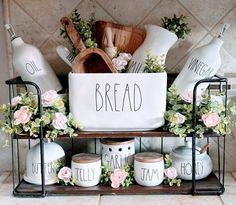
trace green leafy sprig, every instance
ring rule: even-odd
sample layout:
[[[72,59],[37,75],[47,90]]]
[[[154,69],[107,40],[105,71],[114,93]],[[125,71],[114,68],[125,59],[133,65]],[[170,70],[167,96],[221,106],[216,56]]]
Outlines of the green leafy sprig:
[[[0,122],[0,131],[4,132],[11,135],[15,133],[19,135],[22,134],[28,134],[32,137],[39,137],[41,122],[46,134],[45,137],[48,138],[55,139],[57,136],[66,134],[72,137],[77,135],[75,130],[79,130],[81,127],[80,123],[73,118],[72,114],[68,112],[68,108],[66,107],[68,99],[67,97],[63,98],[59,98],[59,97],[55,99],[52,105],[48,106],[43,106],[43,110],[41,118],[39,115],[38,108],[38,104],[34,95],[28,92],[25,92],[14,98],[19,100],[16,104],[4,104],[0,105],[0,111],[3,115],[3,119]],[[15,123],[15,114],[20,110],[25,107],[29,116],[26,122]],[[64,128],[58,128],[54,126],[53,122],[55,119],[58,112],[67,120],[64,124]]]
[[[196,119],[197,123],[196,130],[196,134],[200,136],[200,137],[204,137],[204,133],[211,132],[221,135],[230,134],[231,128],[235,125],[235,121],[233,120],[232,115],[236,114],[236,104],[232,103],[227,105],[227,110],[225,110],[225,105],[222,99],[222,95],[225,93],[218,93],[218,96],[211,96],[206,92],[201,95],[203,96],[198,96],[196,108]],[[192,128],[192,111],[193,107],[192,105],[192,101],[186,101],[186,99],[177,92],[175,86],[171,86],[168,90],[167,95],[167,110],[165,114],[165,118],[166,122],[164,126],[164,129],[172,133],[181,137],[187,137],[195,131]],[[219,122],[211,126],[207,126],[202,117],[210,114],[214,114],[218,116]]]
[[[191,31],[192,30],[188,27],[188,23],[186,21],[187,17],[183,15],[180,15],[178,18],[175,13],[173,17],[174,18],[171,18],[165,17],[161,19],[162,23],[161,26],[166,29],[176,34],[178,38],[184,39],[188,33],[189,34]]]
[[[112,173],[112,171],[111,171],[109,166],[106,164],[102,166],[102,172],[100,180],[100,184],[105,185],[109,185],[109,186],[111,185],[111,181],[110,177]],[[134,170],[133,166],[129,165],[124,165],[123,169],[128,173],[128,174],[126,178],[122,184],[123,187],[128,187],[134,183]]]
[[[77,9],[76,9],[71,13],[70,17],[75,27],[75,28],[79,33],[81,37],[83,42],[87,48],[97,48],[98,46],[96,42],[96,40],[93,35],[94,27],[94,18],[92,15],[88,21],[80,19],[80,15]],[[61,28],[61,30],[60,34],[64,39],[68,39],[71,44],[71,45],[73,49],[73,53],[75,57],[78,53],[78,52],[70,40],[70,39],[65,29],[63,28]]]
[[[164,61],[164,55],[158,56],[151,56],[151,54],[150,50],[147,50],[146,54],[147,53],[145,61],[145,65],[144,72],[151,73],[156,73],[165,72],[165,67],[166,69]]]
[[[66,186],[71,185],[69,186],[74,186],[75,184],[75,178],[74,180],[71,173],[71,176],[68,182],[67,181],[65,182],[62,178],[61,180],[58,176],[58,174],[60,171],[65,165],[65,161],[63,160],[56,160],[58,161],[54,162],[54,166],[57,174],[57,182],[55,183],[61,184]]]
[[[164,184],[168,184],[170,186],[175,186],[175,185],[179,187],[180,185],[181,187],[181,180],[177,175],[177,177],[173,179],[169,178],[166,176],[165,177],[165,178],[163,182]],[[166,155],[165,156],[164,160],[165,164],[165,169],[172,168],[172,160],[168,154]]]

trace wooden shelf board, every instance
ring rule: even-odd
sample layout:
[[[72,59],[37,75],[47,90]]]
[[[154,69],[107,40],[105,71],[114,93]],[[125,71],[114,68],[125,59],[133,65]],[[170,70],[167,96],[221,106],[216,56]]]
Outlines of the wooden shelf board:
[[[181,186],[179,187],[171,187],[162,184],[158,186],[150,187],[146,187],[138,185],[132,185],[128,188],[124,188],[114,189],[108,186],[99,185],[91,187],[68,186],[56,185],[48,185],[45,187],[46,191],[46,195],[50,196],[51,195],[92,195],[96,194],[107,195],[112,195],[147,194],[192,194],[192,181],[182,181]],[[199,190],[199,194],[211,194],[218,195],[223,193],[224,189],[223,187],[215,175],[213,173],[204,180],[196,181],[197,193]],[[20,196],[24,196],[24,194],[30,196],[35,196],[40,195],[41,187],[40,185],[34,185],[26,182],[22,180],[15,190],[14,194]]]
[[[164,131],[160,128],[155,130],[149,131],[77,131],[78,136],[72,138],[79,138],[83,139],[92,138],[123,138],[142,137],[180,137],[166,131]],[[33,139],[35,138],[31,138],[26,132],[26,134],[16,135],[15,138],[18,139]],[[63,139],[67,138],[68,140],[69,136],[67,135],[62,135],[57,138],[59,139]],[[212,137],[217,137],[218,135],[209,133],[211,134],[206,134],[205,137],[207,136]]]

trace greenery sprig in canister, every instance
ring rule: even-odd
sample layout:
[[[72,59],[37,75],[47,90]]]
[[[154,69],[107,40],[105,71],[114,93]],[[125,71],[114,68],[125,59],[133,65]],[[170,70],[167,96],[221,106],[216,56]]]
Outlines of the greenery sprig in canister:
[[[163,55],[159,56],[151,56],[150,50],[148,50],[146,51],[147,55],[146,56],[144,72],[151,73],[158,73],[165,72],[166,66],[165,68],[164,57]]]
[[[82,20],[80,17],[80,15],[77,9],[76,9],[71,13],[70,17],[75,27],[75,28],[79,33],[81,37],[84,44],[85,44],[86,48],[96,48],[98,47],[95,37],[93,36],[94,24],[94,18],[92,17],[91,16],[89,20]],[[60,35],[65,39],[68,39],[72,46],[74,56],[78,55],[77,54],[76,48],[74,46],[72,42],[70,42],[70,39],[66,31],[66,29],[62,28],[61,27],[61,31]]]
[[[181,179],[178,177],[176,168],[172,166],[172,160],[169,155],[165,155],[164,161],[165,163],[164,176],[165,174],[164,184],[168,184],[169,186],[173,186],[175,185],[179,187],[180,185],[181,187]]]
[[[128,187],[134,183],[134,171],[133,166],[128,165],[124,165],[124,167],[120,169],[116,169],[112,172],[109,167],[109,166],[105,164],[105,165],[102,166],[102,172],[100,182],[100,184],[105,185],[109,185],[113,188],[119,188],[121,184],[124,187]]]
[[[186,21],[187,17],[182,14],[178,17],[174,14],[173,18],[164,17],[161,19],[162,23],[161,26],[166,29],[176,34],[178,38],[184,39],[188,33],[189,34],[191,31],[192,30],[188,27],[188,23]]]

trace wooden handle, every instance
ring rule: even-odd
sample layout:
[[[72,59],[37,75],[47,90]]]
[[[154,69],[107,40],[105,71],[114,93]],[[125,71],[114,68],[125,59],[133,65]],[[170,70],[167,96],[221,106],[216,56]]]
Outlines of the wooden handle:
[[[67,17],[62,17],[60,21],[63,26],[64,26],[67,33],[71,41],[77,50],[80,52],[86,49],[86,48],[79,34],[75,28],[74,24],[73,24],[72,20]]]
[[[207,149],[209,147],[209,143],[207,143],[207,144],[203,146],[199,152],[200,152],[200,154],[204,153]]]
[[[107,47],[114,47],[112,37],[112,29],[109,27],[105,27],[105,32],[104,30],[107,41]]]

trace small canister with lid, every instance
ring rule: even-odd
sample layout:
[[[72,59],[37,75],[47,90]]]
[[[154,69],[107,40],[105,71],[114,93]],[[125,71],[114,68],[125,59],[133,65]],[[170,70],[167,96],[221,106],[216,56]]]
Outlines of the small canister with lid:
[[[145,152],[141,153],[135,154],[134,159],[134,173],[135,181],[139,184],[143,186],[156,186],[162,183],[162,182],[164,178],[164,164],[163,155],[155,152]]]
[[[135,152],[134,138],[130,138],[124,139],[120,138],[114,139],[111,138],[107,139],[103,139],[101,140],[102,152],[102,163],[103,165],[107,164],[110,168],[112,172],[113,171],[118,168],[123,168],[125,164],[126,165],[133,165],[134,154]]]
[[[84,153],[79,153],[81,154],[77,154],[72,157],[71,170],[72,168],[72,176],[75,181],[75,184],[79,186],[85,187],[89,187],[97,185],[99,183],[101,175],[101,158],[100,156],[96,154]]]

